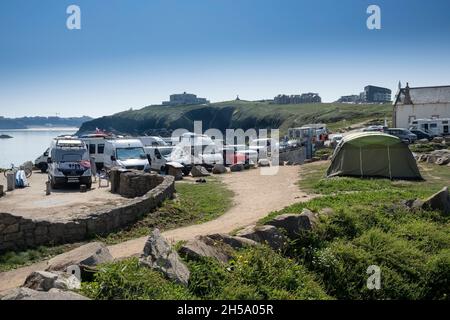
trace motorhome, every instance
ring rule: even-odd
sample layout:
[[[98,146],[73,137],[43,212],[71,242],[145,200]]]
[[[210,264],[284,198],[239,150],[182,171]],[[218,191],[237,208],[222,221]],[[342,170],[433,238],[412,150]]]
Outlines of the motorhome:
[[[450,135],[450,118],[437,118],[433,119],[419,119],[413,120],[410,124],[410,129],[415,129],[422,130],[429,134],[433,136],[445,136]]]
[[[144,147],[149,147],[168,146],[168,145],[161,137],[155,136],[143,136],[137,138],[143,143]]]
[[[144,170],[149,171],[150,169],[149,162],[142,143],[139,139],[117,139],[115,140],[109,140],[105,141],[104,158],[104,166],[106,170],[110,170],[115,167],[126,169]]]
[[[48,176],[52,188],[56,188],[63,185],[75,183],[86,185],[88,189],[91,188],[92,182],[92,175],[90,157],[85,143],[79,139],[69,138],[57,139],[52,140],[47,160],[48,166]]]
[[[203,165],[207,167],[211,167],[218,163],[222,164],[223,162],[222,150],[221,146],[214,143],[213,139],[207,136],[193,133],[186,133],[180,136],[180,142],[176,144],[173,152],[172,159],[182,164],[188,168],[194,165]]]
[[[79,138],[86,144],[89,154],[91,158],[95,164],[97,169],[100,170],[103,168],[105,159],[104,157],[105,145],[106,141],[111,138],[104,134],[93,134],[89,135],[86,135]]]

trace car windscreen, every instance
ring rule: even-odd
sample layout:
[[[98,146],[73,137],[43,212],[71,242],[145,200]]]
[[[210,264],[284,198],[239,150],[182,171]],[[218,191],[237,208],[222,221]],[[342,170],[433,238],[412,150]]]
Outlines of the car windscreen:
[[[83,149],[76,150],[60,149],[56,149],[55,151],[54,149],[53,161],[60,162],[77,162],[83,160],[89,160],[89,156],[88,155],[87,150]]]
[[[171,152],[172,154],[173,149],[171,148],[160,148],[162,149],[158,149],[158,150],[163,157],[167,157],[170,156]]]
[[[140,147],[135,147],[133,148],[117,148],[116,152],[117,156],[117,159],[122,161],[132,159],[145,159],[146,155],[144,149]]]

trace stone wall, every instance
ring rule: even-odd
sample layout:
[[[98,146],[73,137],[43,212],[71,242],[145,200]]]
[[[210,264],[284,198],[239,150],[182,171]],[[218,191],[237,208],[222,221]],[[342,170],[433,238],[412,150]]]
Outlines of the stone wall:
[[[303,164],[306,158],[306,154],[305,149],[304,147],[300,147],[298,148],[281,151],[279,153],[279,159],[280,163],[283,162],[287,162],[291,164]]]
[[[159,176],[160,183],[155,187],[143,196],[132,199],[126,204],[122,206],[107,210],[100,210],[80,218],[57,221],[35,220],[25,218],[7,213],[0,213],[0,253],[12,250],[21,250],[36,247],[40,245],[53,245],[81,241],[95,236],[96,235],[105,236],[110,233],[118,230],[133,223],[143,216],[149,214],[166,199],[172,198],[175,191],[174,177],[170,176],[163,177]]]

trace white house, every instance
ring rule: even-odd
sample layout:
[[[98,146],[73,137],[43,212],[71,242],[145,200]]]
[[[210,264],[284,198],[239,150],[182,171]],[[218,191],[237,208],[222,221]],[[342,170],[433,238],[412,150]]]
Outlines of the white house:
[[[419,87],[411,88],[407,84],[405,88],[400,88],[396,96],[393,109],[393,127],[402,128],[409,128],[411,122],[417,119],[431,119],[450,118],[450,86]]]

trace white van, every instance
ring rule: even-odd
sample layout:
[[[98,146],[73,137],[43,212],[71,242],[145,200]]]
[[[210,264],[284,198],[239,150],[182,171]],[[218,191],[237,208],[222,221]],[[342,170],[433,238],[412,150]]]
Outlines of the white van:
[[[56,188],[63,185],[74,183],[85,184],[89,190],[92,184],[92,177],[91,164],[88,152],[85,143],[78,139],[70,139],[64,138],[62,139],[56,139],[52,141],[47,161],[48,163],[48,176],[52,188]]]
[[[104,157],[105,145],[109,138],[107,136],[99,134],[99,135],[94,134],[92,135],[87,135],[80,138],[86,144],[90,157],[95,163],[98,170],[100,170],[103,168],[105,159]]]
[[[161,137],[155,136],[143,136],[137,138],[143,143],[144,147],[153,147],[164,146],[168,146],[168,145]]]
[[[422,130],[429,134],[433,136],[445,136],[450,135],[450,118],[437,118],[433,119],[419,119],[413,120],[410,124],[410,129],[415,129]]]
[[[142,143],[139,139],[119,139],[115,140],[108,140],[105,142],[104,159],[104,166],[108,171],[115,167],[126,169],[130,169],[150,171],[150,167],[144,147]]]
[[[159,172],[168,173],[168,169],[166,166],[167,163],[172,161],[171,155],[174,148],[175,147],[169,146],[157,146],[155,147],[144,147],[146,154],[150,156],[151,162],[151,170],[153,170]]]

